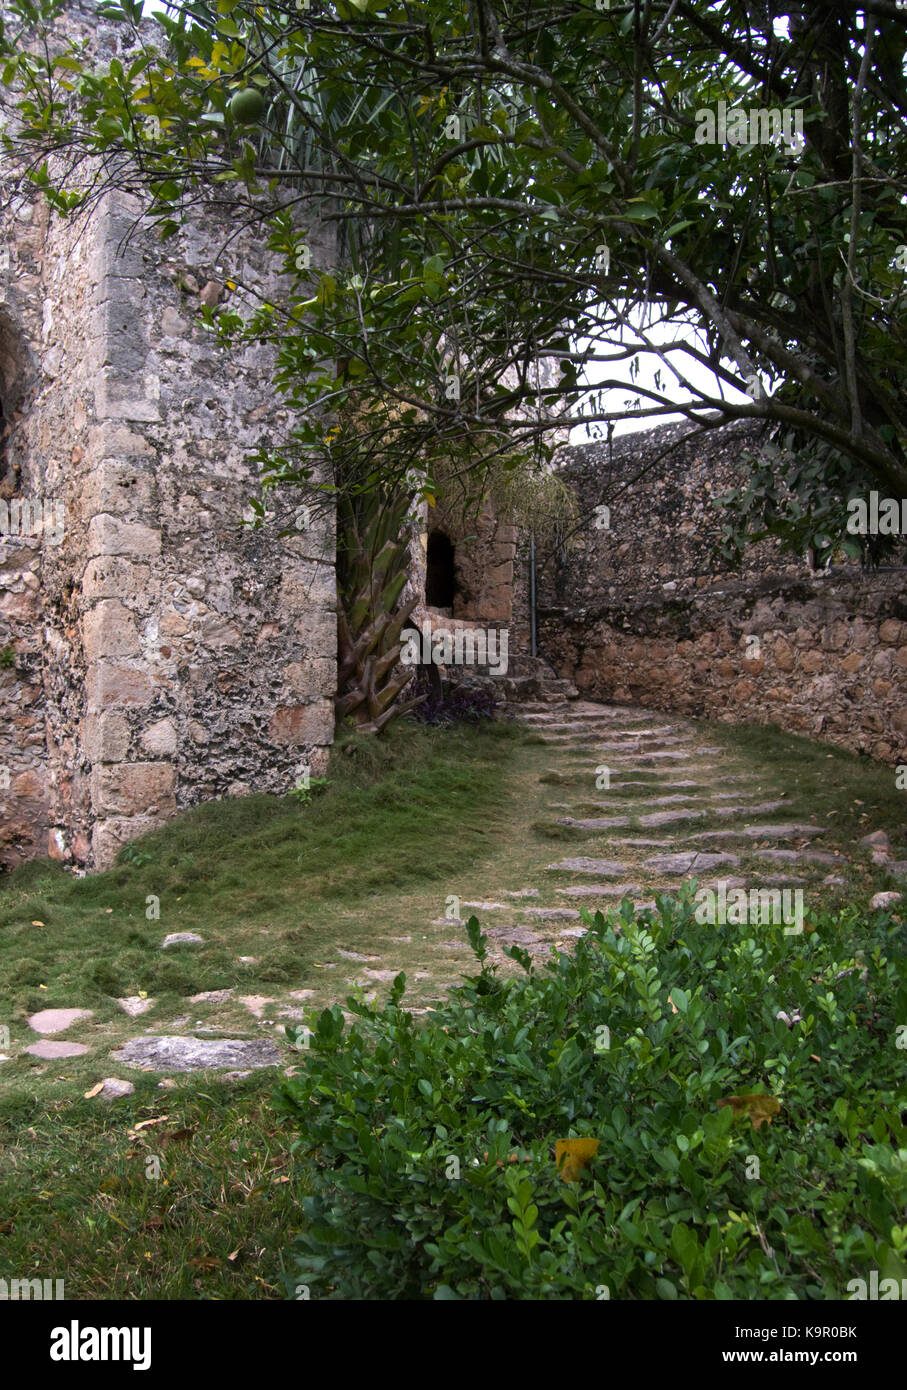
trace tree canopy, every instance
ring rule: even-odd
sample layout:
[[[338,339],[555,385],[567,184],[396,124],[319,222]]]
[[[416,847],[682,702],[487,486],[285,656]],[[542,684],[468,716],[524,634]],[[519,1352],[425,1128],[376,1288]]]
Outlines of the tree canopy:
[[[493,462],[506,469],[549,458],[562,428],[584,422],[605,428],[630,414],[655,422],[680,410],[698,429],[749,416],[764,421],[766,446],[736,500],[739,513],[803,546],[845,534],[847,499],[873,489],[907,496],[905,116],[907,13],[895,0],[386,0],[293,0],[260,6],[241,0],[197,0],[143,21],[140,0],[116,0],[99,8],[125,35],[119,57],[91,56],[59,29],[60,0],[11,0],[0,41],[8,152],[64,211],[113,183],[141,193],[165,237],[199,204],[214,198],[264,229],[294,284],[284,303],[255,305],[241,296],[217,316],[222,333],[249,333],[277,345],[279,386],[300,409],[293,439],[262,463],[269,480],[313,478],[333,444],[328,420],[356,418],[354,476],[362,486],[405,473],[431,499],[439,456],[478,476]],[[315,264],[302,232],[308,210],[337,228],[340,257],[333,267]],[[659,364],[653,378],[637,369],[647,358]]]

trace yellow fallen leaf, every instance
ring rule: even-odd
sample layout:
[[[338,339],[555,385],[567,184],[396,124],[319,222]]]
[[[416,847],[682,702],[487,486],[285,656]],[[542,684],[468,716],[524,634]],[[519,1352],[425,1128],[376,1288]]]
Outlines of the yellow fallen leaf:
[[[99,1094],[103,1089],[103,1081],[98,1083],[84,1094],[84,1098],[89,1099]]]
[[[732,1105],[735,1116],[749,1114],[753,1128],[758,1130],[763,1123],[771,1123],[772,1118],[781,1108],[779,1100],[763,1093],[758,1093],[718,1099],[718,1108]]]
[[[47,991],[48,987],[47,986],[43,984],[39,984],[38,988],[42,990],[43,990]]]
[[[232,1252],[228,1254],[227,1259],[231,1262],[235,1261],[239,1254],[241,1248],[238,1248]]]
[[[32,926],[41,927],[45,927],[45,922],[38,920],[36,920],[31,923]]]
[[[560,1175],[565,1182],[574,1181],[580,1172],[586,1168],[599,1149],[600,1139],[576,1139],[558,1140],[555,1144],[555,1160]]]
[[[148,997],[147,991],[140,990],[138,993],[138,997],[144,999]]]

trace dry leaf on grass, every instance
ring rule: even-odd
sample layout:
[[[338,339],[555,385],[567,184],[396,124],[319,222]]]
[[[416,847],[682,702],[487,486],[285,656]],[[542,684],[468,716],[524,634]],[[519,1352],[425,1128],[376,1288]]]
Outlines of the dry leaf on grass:
[[[735,1117],[742,1115],[749,1114],[754,1129],[758,1130],[763,1123],[771,1123],[772,1117],[780,1111],[781,1104],[778,1099],[762,1093],[720,1098],[717,1104],[721,1108],[729,1105],[733,1107]]]

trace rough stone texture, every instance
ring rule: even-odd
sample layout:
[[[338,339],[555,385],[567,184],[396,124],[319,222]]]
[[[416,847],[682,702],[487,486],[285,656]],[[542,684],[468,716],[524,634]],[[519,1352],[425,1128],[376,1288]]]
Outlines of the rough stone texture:
[[[140,1016],[150,1010],[156,1001],[152,998],[143,998],[140,996],[130,996],[123,998],[117,999],[117,1003],[129,1016],[134,1017]]]
[[[121,1098],[133,1094],[135,1090],[133,1083],[117,1078],[104,1078],[102,1085],[102,1090],[97,1094],[106,1099],[112,1099]]]
[[[673,874],[684,874],[706,870],[725,864],[736,866],[739,862],[739,857],[729,853],[690,852],[692,853],[677,852],[650,857],[644,861],[645,866],[655,871]]]
[[[167,935],[161,944],[161,949],[167,949],[174,946],[185,945],[203,944],[205,939],[196,933],[186,932],[171,933]]]
[[[242,1040],[234,1039],[205,1040],[174,1035],[163,1035],[132,1039],[112,1055],[115,1060],[131,1067],[157,1071],[187,1072],[209,1068],[240,1068],[255,1069],[278,1065],[282,1054],[275,1044],[265,1039]]]
[[[42,198],[4,206],[3,228],[10,268],[0,271],[0,402],[11,429],[0,465],[0,496],[46,502],[41,515],[62,516],[62,532],[0,537],[0,648],[12,647],[15,665],[0,668],[0,867],[47,852],[68,863],[105,868],[123,844],[159,824],[177,810],[244,784],[250,791],[286,791],[305,762],[320,776],[333,735],[331,701],[336,683],[334,519],[331,507],[313,509],[304,530],[295,526],[302,497],[282,488],[261,530],[242,525],[261,486],[252,453],[286,438],[291,417],[273,391],[268,353],[258,346],[222,351],[198,320],[202,303],[238,304],[246,292],[279,299],[285,284],[258,231],[239,233],[226,208],[207,207],[165,245],[139,215],[139,203],[127,194],[109,194],[74,222],[50,216]],[[131,30],[69,11],[57,23],[129,67]],[[317,268],[334,264],[334,234],[321,224],[310,229],[309,242]]]
[[[687,424],[627,435],[614,442],[611,462],[606,442],[561,450],[560,460],[586,522],[569,548],[538,556],[539,645],[553,668],[589,698],[714,718],[723,722],[771,723],[894,763],[907,762],[907,572],[902,564],[869,572],[847,562],[817,574],[769,541],[748,547],[740,571],[723,570],[712,557],[723,523],[710,500],[737,483],[735,457],[754,440],[755,424],[741,421],[681,444],[635,488],[631,483],[665,446],[688,432]],[[594,508],[610,504],[610,527],[596,529]],[[516,593],[528,590],[525,553],[521,553]],[[521,624],[525,606],[515,598]]]

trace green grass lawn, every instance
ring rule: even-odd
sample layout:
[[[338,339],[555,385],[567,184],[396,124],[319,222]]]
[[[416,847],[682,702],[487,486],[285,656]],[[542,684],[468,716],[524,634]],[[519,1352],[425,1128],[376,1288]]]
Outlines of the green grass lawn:
[[[336,751],[329,783],[306,808],[289,799],[260,796],[212,803],[191,811],[126,851],[130,862],[79,881],[48,860],[27,865],[8,877],[0,890],[0,1016],[21,1039],[28,1032],[25,1020],[34,1010],[75,1005],[95,1010],[91,1028],[106,1024],[120,1036],[141,1032],[148,1019],[129,1020],[114,999],[142,991],[157,998],[154,1020],[185,1010],[188,994],[237,985],[260,993],[310,982],[338,939],[361,950],[387,925],[385,904],[395,895],[445,882],[506,839],[508,789],[523,736],[513,728],[464,728],[433,732],[401,723],[380,741],[356,742]],[[165,1081],[88,1057],[48,1063],[24,1055],[2,1064],[4,1088],[0,1103],[0,1277],[64,1277],[67,1298],[281,1298],[274,1281],[282,1248],[298,1222],[299,1189],[270,1101],[273,1072],[236,1082],[188,1075]],[[114,1074],[131,1076],[136,1094],[113,1102],[83,1096],[98,1078]],[[160,951],[164,934],[193,929],[206,939],[205,950]],[[240,1008],[224,1020],[224,1032],[261,1036],[256,1021]],[[148,896],[159,899],[160,919],[146,919]],[[160,1178],[146,1177],[148,1160],[160,1159]],[[256,965],[239,965],[240,955],[255,956]],[[193,1019],[212,1012],[196,1004]]]
[[[280,1298],[281,1251],[299,1225],[300,1182],[288,1154],[289,1137],[272,1105],[273,1071],[231,1082],[208,1074],[168,1077],[124,1069],[105,1055],[124,1038],[147,1032],[193,1032],[260,1038],[279,1021],[272,1001],[255,1016],[234,997],[223,1003],[189,1003],[191,994],[227,988],[268,999],[306,988],[317,1007],[349,992],[350,963],[338,947],[406,970],[411,1003],[431,1008],[465,963],[452,938],[463,932],[442,919],[449,894],[478,899],[523,887],[560,848],[545,838],[550,799],[567,795],[546,770],[560,767],[568,784],[570,755],[509,726],[429,730],[403,721],[382,739],[341,743],[333,754],[329,785],[306,806],[266,795],[212,803],[188,812],[127,850],[111,871],[78,880],[49,860],[23,866],[0,886],[0,1018],[13,1034],[12,1060],[0,1063],[0,1277],[64,1277],[67,1298]],[[905,857],[903,799],[891,769],[775,730],[700,726],[710,742],[725,745],[733,767],[752,781],[745,795],[785,794],[791,808],[774,819],[819,818],[828,828],[821,844],[854,853],[847,893],[857,903],[890,882],[853,843],[869,829],[887,829],[895,857]],[[93,1020],[69,1030],[65,1037],[96,1044],[89,1056],[48,1063],[23,1054],[28,1015],[42,1008],[75,1006],[94,1010]],[[133,1079],[135,1095],[111,1102],[83,1094],[111,1074]],[[142,993],[155,999],[153,1013],[129,1020],[115,999]],[[159,949],[165,933],[194,930],[206,940],[203,948]],[[160,1177],[148,1177],[149,1160],[160,1161]]]

